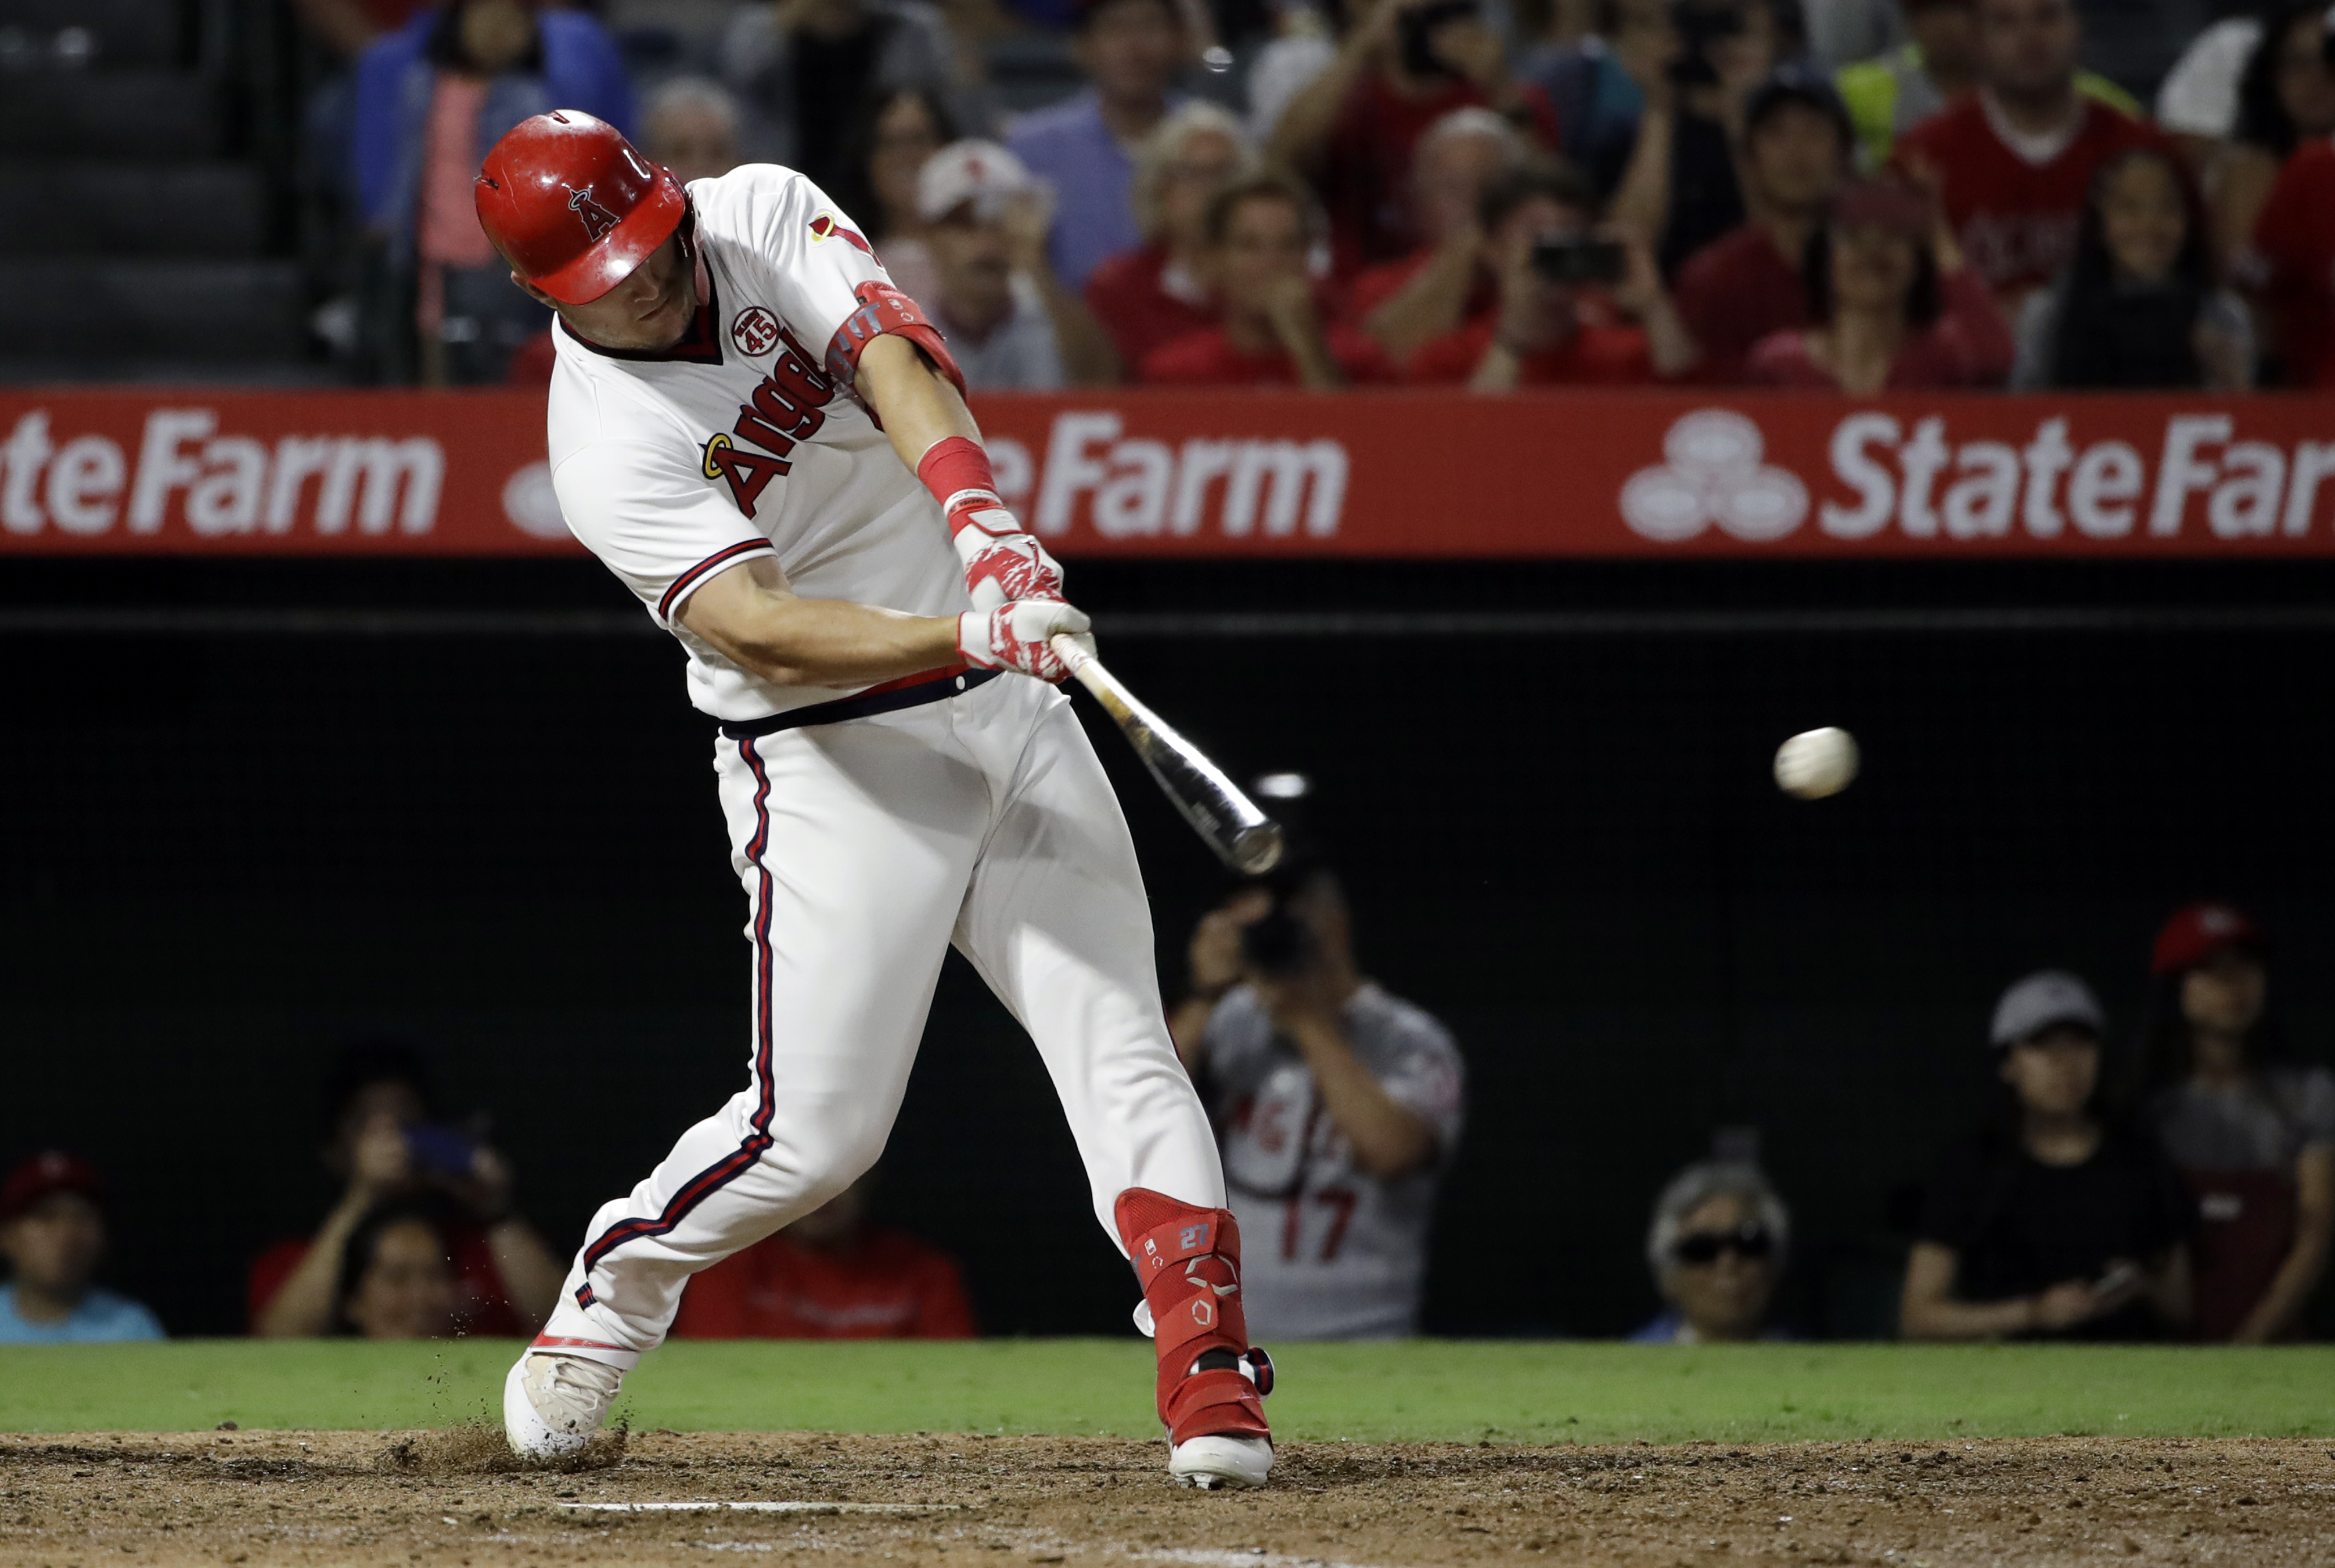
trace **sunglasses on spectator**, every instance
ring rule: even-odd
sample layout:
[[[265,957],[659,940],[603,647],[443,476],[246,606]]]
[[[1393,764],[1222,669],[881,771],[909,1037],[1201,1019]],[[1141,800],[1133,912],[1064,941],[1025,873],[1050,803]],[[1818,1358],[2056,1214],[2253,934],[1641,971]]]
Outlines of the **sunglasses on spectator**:
[[[1773,1239],[1766,1227],[1756,1222],[1749,1222],[1731,1230],[1697,1233],[1681,1237],[1673,1244],[1672,1254],[1677,1263],[1692,1265],[1708,1265],[1717,1261],[1722,1252],[1733,1251],[1740,1260],[1766,1260],[1773,1251]]]

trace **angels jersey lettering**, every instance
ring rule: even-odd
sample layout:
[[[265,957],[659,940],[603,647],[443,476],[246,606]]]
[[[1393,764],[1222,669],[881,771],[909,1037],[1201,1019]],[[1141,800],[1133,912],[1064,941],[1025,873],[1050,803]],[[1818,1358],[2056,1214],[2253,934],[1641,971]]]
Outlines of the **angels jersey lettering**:
[[[698,709],[728,721],[755,719],[850,694],[848,690],[778,686],[750,674],[690,633],[679,617],[692,593],[738,562],[770,556],[799,595],[873,604],[920,615],[952,615],[970,606],[940,511],[860,405],[822,368],[828,344],[861,305],[860,291],[889,281],[871,250],[848,242],[856,228],[809,179],[774,165],[750,165],[688,187],[699,257],[700,315],[679,344],[661,353],[605,352],[555,326],[557,361],[548,406],[549,455],[556,491],[570,529],[687,649],[689,693]]]

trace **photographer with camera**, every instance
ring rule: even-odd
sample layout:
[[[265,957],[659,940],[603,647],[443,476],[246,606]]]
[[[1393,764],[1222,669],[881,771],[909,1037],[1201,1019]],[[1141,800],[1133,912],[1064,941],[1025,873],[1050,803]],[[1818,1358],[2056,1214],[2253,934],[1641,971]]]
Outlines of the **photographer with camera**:
[[[1247,886],[1198,924],[1190,944],[1191,991],[1169,1020],[1178,1051],[1199,1087],[1217,1129],[1231,1207],[1246,1239],[1241,1291],[1252,1332],[1285,1341],[1398,1338],[1417,1332],[1436,1188],[1460,1135],[1463,1062],[1448,1031],[1431,1017],[1356,972],[1348,906],[1335,876],[1323,864],[1300,860],[1265,881]]]
[[[1488,106],[1545,144],[1554,142],[1555,125],[1545,93],[1511,80],[1503,40],[1476,0],[1358,0],[1360,15],[1320,72],[1292,97],[1266,134],[1265,159],[1302,172],[1315,187],[1330,215],[1334,271],[1343,280],[1369,266],[1400,259],[1419,243],[1404,195],[1419,143],[1429,129],[1458,109]]]
[[[1410,379],[1421,382],[1464,383],[1476,392],[1505,392],[1525,386],[1644,383],[1682,375],[1697,363],[1697,346],[1663,286],[1642,239],[1594,228],[1593,199],[1585,179],[1568,166],[1541,161],[1502,175],[1488,184],[1478,206],[1486,265],[1497,280],[1497,302],[1457,329],[1424,344],[1411,362]]]
[[[511,1211],[512,1170],[499,1153],[443,1120],[432,1078],[419,1052],[400,1043],[373,1041],[346,1047],[335,1063],[325,1088],[324,1165],[343,1191],[312,1237],[282,1241],[255,1261],[247,1279],[251,1331],[265,1338],[312,1337],[350,1331],[344,1299],[349,1295],[353,1243],[373,1244],[392,1212],[410,1224],[424,1215],[436,1230],[454,1277],[453,1326],[464,1332],[503,1337],[531,1335],[550,1312],[566,1271],[533,1228]]]
[[[1610,210],[1614,218],[1652,236],[1663,277],[1673,277],[1691,256],[1744,221],[1749,213],[1737,169],[1750,96],[1780,62],[1797,57],[1805,47],[1797,0],[1674,0],[1671,19],[1675,45],[1662,75],[1649,90],[1635,148]]]

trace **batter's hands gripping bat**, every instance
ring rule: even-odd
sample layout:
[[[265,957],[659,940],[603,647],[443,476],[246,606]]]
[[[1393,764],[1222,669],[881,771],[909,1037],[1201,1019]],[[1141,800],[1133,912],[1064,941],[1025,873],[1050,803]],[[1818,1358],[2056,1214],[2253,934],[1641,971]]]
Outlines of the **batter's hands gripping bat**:
[[[1228,866],[1245,875],[1262,876],[1278,864],[1284,850],[1284,832],[1204,754],[1142,703],[1097,658],[1069,635],[1057,634],[1051,644],[1076,678],[1114,719],[1163,792],[1208,846]]]

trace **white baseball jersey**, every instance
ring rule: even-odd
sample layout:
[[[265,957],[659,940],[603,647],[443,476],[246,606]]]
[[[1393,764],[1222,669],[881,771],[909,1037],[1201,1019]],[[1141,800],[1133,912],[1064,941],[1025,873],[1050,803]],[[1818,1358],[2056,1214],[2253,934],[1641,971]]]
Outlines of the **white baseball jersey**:
[[[939,508],[856,399],[838,392],[821,364],[834,334],[862,305],[854,290],[889,278],[851,221],[804,175],[772,165],[750,165],[688,187],[701,253],[699,318],[676,347],[655,354],[598,350],[559,325],[548,412],[549,460],[558,502],[570,528],[688,649],[690,697],[698,708],[724,721],[751,720],[847,695],[849,689],[781,687],[758,679],[689,633],[678,614],[694,589],[739,561],[770,555],[800,595],[856,601],[924,615],[953,615],[971,606]]]
[[[1463,1066],[1450,1034],[1432,1016],[1367,982],[1348,1003],[1342,1021],[1352,1049],[1390,1097],[1421,1118],[1437,1138],[1437,1153],[1428,1167],[1388,1183],[1356,1169],[1351,1147],[1332,1121],[1302,1057],[1277,1038],[1270,1019],[1248,987],[1236,988],[1215,1009],[1206,1030],[1206,1079],[1217,1123],[1230,1207],[1241,1224],[1243,1293],[1249,1329],[1258,1339],[1327,1340],[1393,1337],[1416,1333],[1439,1175],[1456,1148],[1462,1125]]]

